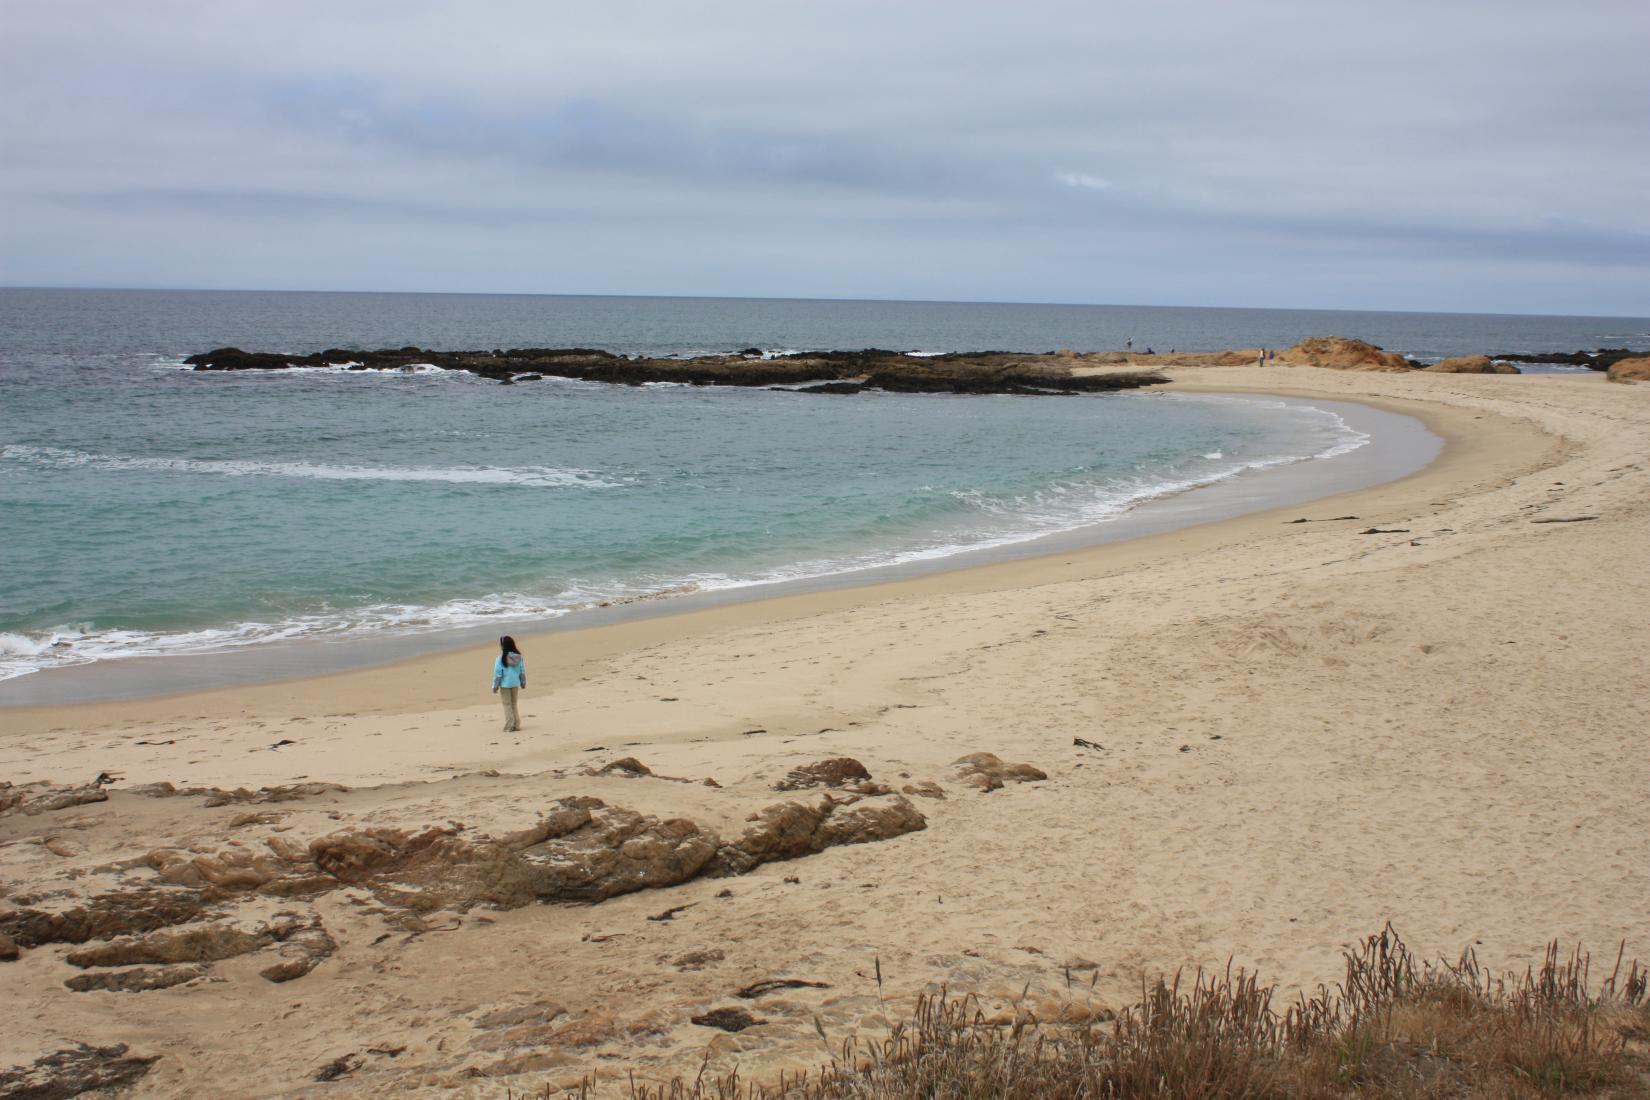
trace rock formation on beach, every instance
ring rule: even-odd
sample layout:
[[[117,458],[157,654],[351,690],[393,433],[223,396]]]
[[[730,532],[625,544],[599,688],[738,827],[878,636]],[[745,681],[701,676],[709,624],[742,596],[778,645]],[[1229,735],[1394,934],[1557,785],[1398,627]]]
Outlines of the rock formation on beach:
[[[1642,357],[1644,352],[1621,348],[1591,350],[1579,350],[1574,352],[1492,353],[1492,359],[1508,362],[1584,366],[1594,370],[1605,371],[1617,361]]]
[[[1641,381],[1650,381],[1650,357],[1617,360],[1610,365],[1606,373],[1609,380],[1618,382]]]
[[[1512,364],[1495,360],[1486,355],[1472,355],[1447,358],[1425,368],[1428,371],[1436,373],[1507,374],[1521,374],[1520,369]]]
[[[445,352],[408,347],[373,351],[334,349],[303,356],[219,348],[184,360],[197,371],[292,370],[342,367],[349,370],[412,371],[429,366],[465,372],[511,385],[549,376],[628,385],[656,382],[753,387],[785,387],[803,393],[852,394],[866,388],[897,392],[1043,395],[1132,389],[1168,381],[1152,371],[1075,374],[1071,367],[1087,363],[1086,357],[1065,353],[1048,354],[989,352],[918,356],[876,349],[791,354],[765,358],[748,354],[702,356],[691,358],[632,358],[589,348],[524,348],[509,350]]]
[[[1374,371],[1400,373],[1414,369],[1417,365],[1404,357],[1363,341],[1341,337],[1312,337],[1304,340],[1277,354],[1276,362],[1320,367],[1339,370]]]

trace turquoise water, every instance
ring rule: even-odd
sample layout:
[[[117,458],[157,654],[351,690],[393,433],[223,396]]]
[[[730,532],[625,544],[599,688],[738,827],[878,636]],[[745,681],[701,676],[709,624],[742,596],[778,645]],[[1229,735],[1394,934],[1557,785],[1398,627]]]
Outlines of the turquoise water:
[[[325,323],[274,296],[83,294],[4,291],[0,360],[0,676],[137,655],[201,653],[286,639],[427,632],[484,622],[538,623],[597,602],[652,592],[721,589],[949,555],[1107,521],[1141,501],[1260,468],[1357,448],[1364,439],[1329,412],[1240,399],[1140,393],[1057,398],[866,395],[844,398],[664,385],[631,388],[558,380],[506,388],[449,372],[209,374],[178,369],[180,355],[223,343],[304,350],[336,344],[462,346],[587,343],[631,352],[670,342],[668,318],[652,317],[646,341],[615,328],[605,342],[574,326],[501,324],[498,299],[461,299],[446,340],[412,299],[389,295],[391,308],[349,295],[304,295],[331,310]],[[680,333],[682,350],[745,346],[756,320],[736,331]],[[1011,332],[979,343],[1023,347],[1028,335]],[[845,326],[833,346],[897,342],[856,339]],[[917,323],[944,327],[913,305]]]

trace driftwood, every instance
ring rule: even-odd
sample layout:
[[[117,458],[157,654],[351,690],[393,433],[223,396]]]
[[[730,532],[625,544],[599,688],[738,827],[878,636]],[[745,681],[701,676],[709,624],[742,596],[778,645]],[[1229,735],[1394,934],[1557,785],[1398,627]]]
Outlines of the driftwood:
[[[771,979],[754,983],[735,992],[736,997],[747,1000],[754,999],[775,991],[783,989],[808,988],[831,988],[826,982],[795,979]]]
[[[694,903],[690,903],[679,906],[673,907],[659,914],[646,917],[647,921],[658,922],[669,921],[674,920],[677,914],[691,908]]]

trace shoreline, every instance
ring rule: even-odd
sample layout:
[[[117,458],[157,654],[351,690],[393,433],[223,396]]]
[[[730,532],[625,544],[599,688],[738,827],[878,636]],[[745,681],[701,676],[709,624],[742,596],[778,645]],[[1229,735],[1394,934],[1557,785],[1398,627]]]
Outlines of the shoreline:
[[[1250,538],[1285,522],[1284,513],[1307,507],[1338,515],[1378,508],[1382,492],[1420,479],[1443,480],[1492,460],[1504,442],[1482,442],[1483,429],[1447,406],[1361,394],[1346,403],[1412,420],[1438,443],[1428,464],[1394,479],[1160,528],[1050,549],[1042,544],[1109,530],[1112,525],[1094,525],[990,551],[969,551],[929,563],[871,569],[569,614],[530,629],[510,624],[534,649],[550,651],[551,677],[544,676],[544,656],[534,654],[538,682],[553,684],[580,664],[579,652],[609,654],[731,627],[790,621],[890,599],[947,592],[1003,590],[1135,566],[1155,555]],[[494,644],[494,625],[369,642],[382,655],[332,672],[316,671],[308,660],[293,674],[246,673],[209,686],[72,701],[7,702],[6,684],[0,684],[0,716],[21,733],[50,729],[72,710],[79,720],[159,722],[197,714],[316,717],[337,710],[333,697],[351,681],[379,699],[395,699],[381,714],[476,706],[478,677],[461,672]],[[1162,391],[1334,403],[1336,399],[1311,388],[1233,387],[1220,381],[1232,368],[1204,368],[1190,382],[1172,381]],[[1249,473],[1132,508],[1128,518],[1154,523],[1159,511],[1170,514],[1190,498],[1318,468],[1332,459],[1313,459],[1278,469]],[[277,648],[334,649],[348,643],[311,641],[273,644],[209,657],[131,659],[101,663],[118,675],[140,670],[145,663],[255,661]],[[6,683],[21,686],[48,676],[81,682],[98,674],[99,664],[18,677]],[[309,687],[322,691],[324,705],[304,705]],[[457,634],[472,638],[462,646],[436,641]],[[608,622],[564,621],[606,614]],[[887,578],[868,575],[904,570],[910,575]],[[1306,374],[1340,374],[1303,367]]]
[[[1064,530],[1010,539],[932,557],[695,592],[642,594],[613,601],[611,606],[585,606],[555,611],[540,620],[503,617],[491,622],[380,636],[293,639],[201,653],[111,658],[31,673],[0,682],[0,715],[18,708],[136,700],[298,680],[333,672],[353,672],[491,644],[501,629],[527,638],[807,593],[894,583],[922,576],[1075,551],[1229,519],[1248,513],[1304,504],[1409,476],[1436,458],[1443,441],[1417,419],[1365,403],[1329,401],[1250,392],[1210,390],[1197,395],[1278,402],[1328,411],[1368,439],[1350,451],[1253,469],[1150,497],[1109,518]]]

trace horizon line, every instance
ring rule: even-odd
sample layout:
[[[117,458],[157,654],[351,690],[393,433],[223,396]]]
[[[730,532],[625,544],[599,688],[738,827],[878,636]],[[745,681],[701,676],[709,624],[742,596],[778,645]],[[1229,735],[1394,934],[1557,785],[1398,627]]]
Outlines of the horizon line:
[[[2,283],[0,291],[19,290],[148,293],[447,296],[458,297],[599,298],[657,299],[691,301],[809,302],[884,304],[1004,306],[1043,306],[1059,308],[1152,309],[1196,309],[1216,311],[1401,314],[1446,316],[1591,318],[1650,322],[1650,315],[1468,310],[1416,310],[1339,306],[1335,307],[1198,305],[1155,303],[872,297],[818,297],[747,295],[627,294],[585,292],[328,289],[295,288],[48,285]]]

